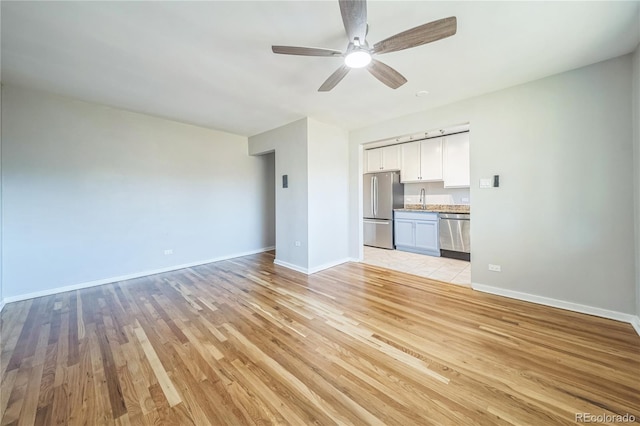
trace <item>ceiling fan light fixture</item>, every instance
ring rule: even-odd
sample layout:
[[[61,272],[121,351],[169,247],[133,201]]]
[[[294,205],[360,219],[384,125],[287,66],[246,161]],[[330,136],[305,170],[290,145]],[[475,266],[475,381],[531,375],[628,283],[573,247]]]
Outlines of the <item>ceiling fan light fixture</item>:
[[[345,65],[351,68],[362,68],[368,65],[371,61],[371,55],[368,51],[364,50],[359,50],[359,49],[351,52],[346,55],[345,60]]]
[[[344,52],[330,49],[296,46],[290,46],[272,45],[272,51],[277,54],[325,57],[344,57],[344,63],[325,80],[318,90],[320,92],[327,92],[331,90],[349,73],[352,68],[366,68],[369,73],[383,84],[392,89],[396,89],[407,83],[407,79],[393,68],[376,59],[372,59],[373,54],[377,55],[409,49],[455,35],[457,31],[457,18],[452,16],[427,23],[396,34],[374,44],[371,49],[367,39],[369,27],[367,23],[367,0],[339,0],[340,11],[346,34],[349,42]]]

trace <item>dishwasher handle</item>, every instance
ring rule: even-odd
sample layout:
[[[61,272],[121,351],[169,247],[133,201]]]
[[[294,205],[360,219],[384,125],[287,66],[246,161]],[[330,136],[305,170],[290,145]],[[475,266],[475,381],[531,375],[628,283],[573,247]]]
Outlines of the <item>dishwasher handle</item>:
[[[442,219],[449,220],[470,220],[470,214],[462,213],[439,213],[439,217],[442,221]]]

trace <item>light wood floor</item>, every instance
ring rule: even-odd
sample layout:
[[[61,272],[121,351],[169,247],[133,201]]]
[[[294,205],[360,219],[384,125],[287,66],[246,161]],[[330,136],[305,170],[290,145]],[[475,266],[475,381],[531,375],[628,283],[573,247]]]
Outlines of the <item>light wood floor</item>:
[[[2,341],[0,410],[3,424],[120,424],[218,425],[227,424],[383,424],[392,425],[573,424],[576,412],[640,415],[640,338],[628,324],[506,299],[368,265],[349,263],[308,277],[272,264],[274,254],[266,253],[144,278],[10,304],[2,312]]]

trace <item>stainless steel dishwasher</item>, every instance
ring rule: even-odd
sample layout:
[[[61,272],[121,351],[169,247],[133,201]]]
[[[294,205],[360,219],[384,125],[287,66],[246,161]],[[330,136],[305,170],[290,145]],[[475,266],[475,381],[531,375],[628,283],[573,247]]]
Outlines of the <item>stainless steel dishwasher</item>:
[[[439,237],[441,256],[470,261],[470,214],[452,213],[439,213]]]

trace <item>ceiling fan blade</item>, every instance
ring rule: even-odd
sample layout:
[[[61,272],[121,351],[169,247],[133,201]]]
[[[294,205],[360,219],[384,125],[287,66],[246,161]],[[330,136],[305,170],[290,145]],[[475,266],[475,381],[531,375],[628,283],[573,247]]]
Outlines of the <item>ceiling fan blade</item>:
[[[360,43],[364,44],[367,31],[367,7],[366,0],[338,0],[345,29],[350,42],[353,42],[354,38],[359,38]]]
[[[394,69],[387,65],[377,60],[373,59],[367,68],[371,74],[384,84],[393,89],[396,89],[401,86],[407,82],[406,78]]]
[[[350,69],[347,65],[342,65],[342,66],[329,76],[329,77],[322,85],[318,90],[320,92],[324,92],[332,90],[347,74]]]
[[[280,54],[294,55],[309,56],[322,56],[331,57],[342,56],[343,52],[331,49],[317,48],[306,47],[288,46],[272,46],[273,53]]]
[[[456,17],[449,17],[422,25],[400,33],[379,42],[374,45],[374,53],[380,54],[398,51],[418,46],[445,38],[456,34],[457,28],[457,21]]]

